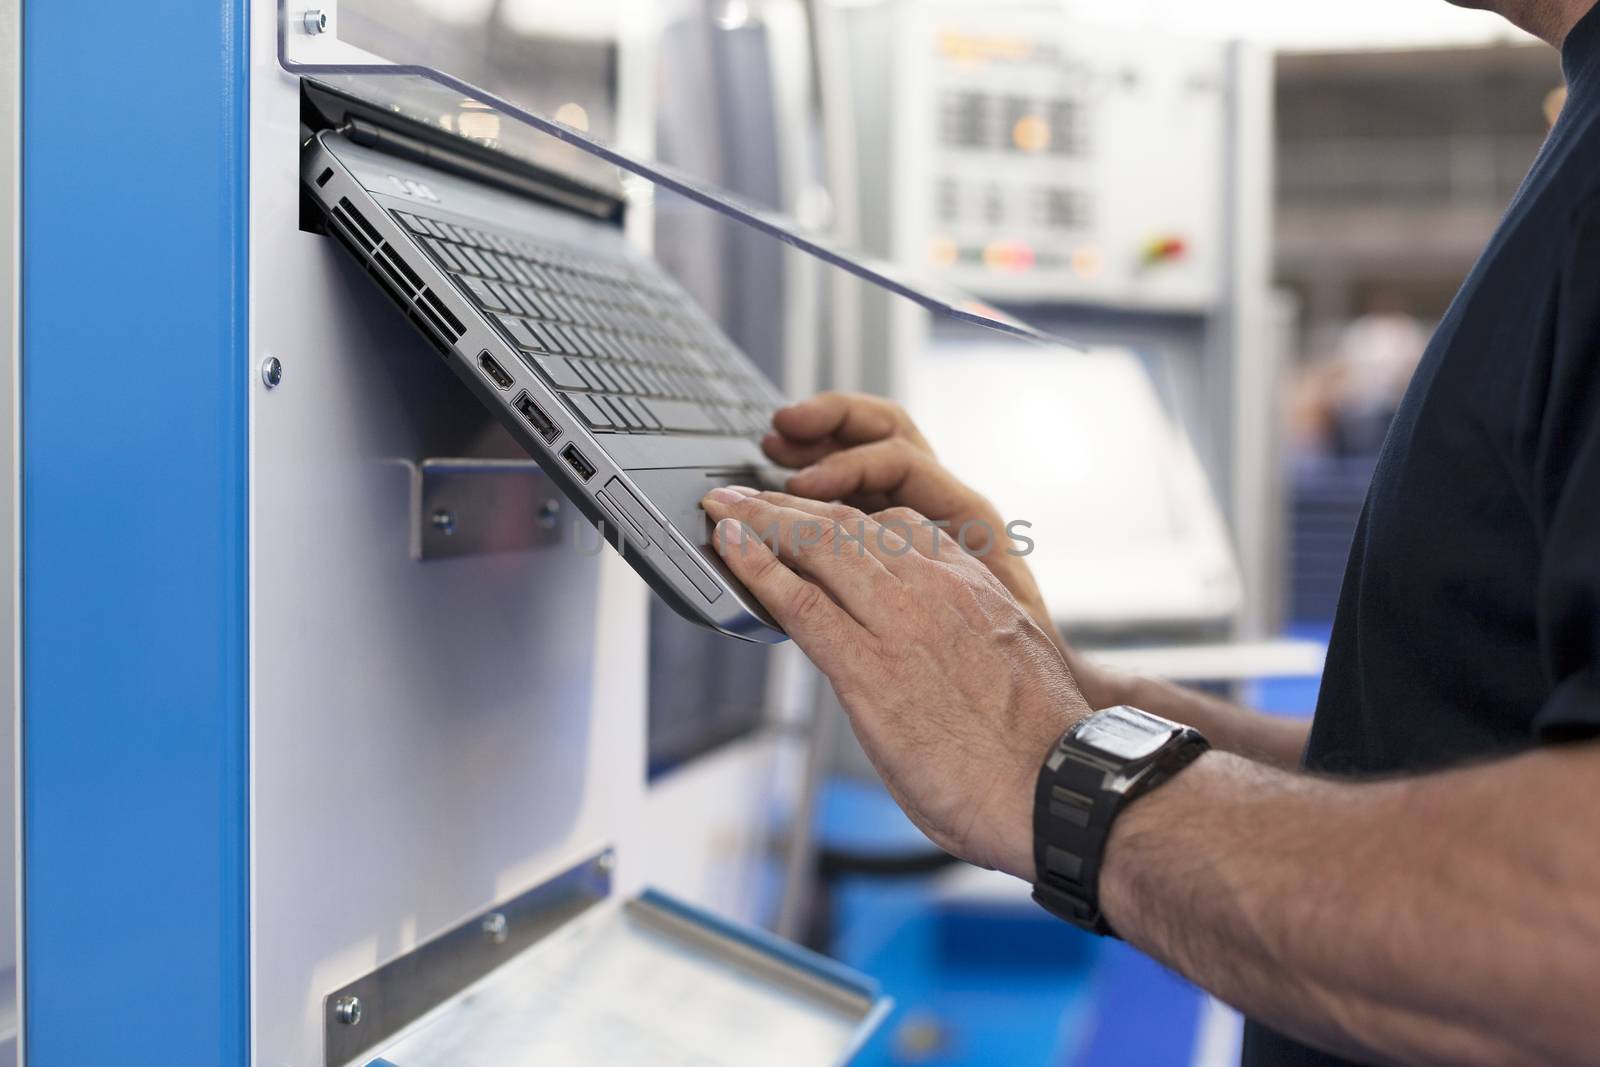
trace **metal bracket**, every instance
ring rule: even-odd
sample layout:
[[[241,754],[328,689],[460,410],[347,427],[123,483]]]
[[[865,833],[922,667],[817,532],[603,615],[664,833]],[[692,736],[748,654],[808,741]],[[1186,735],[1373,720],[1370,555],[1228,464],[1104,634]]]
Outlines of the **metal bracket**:
[[[423,561],[533,550],[560,542],[565,500],[537,463],[530,460],[432,459],[412,464],[414,513],[412,547],[414,558]]]
[[[323,1002],[325,1067],[339,1067],[392,1037],[424,1015],[610,895],[615,855],[608,849],[518,897],[481,912],[370,973],[326,995]]]

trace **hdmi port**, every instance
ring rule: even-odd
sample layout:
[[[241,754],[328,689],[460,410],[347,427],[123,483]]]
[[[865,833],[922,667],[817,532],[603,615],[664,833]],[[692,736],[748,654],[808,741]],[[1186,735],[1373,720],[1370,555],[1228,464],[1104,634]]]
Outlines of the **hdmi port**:
[[[547,443],[554,442],[561,434],[560,429],[531,398],[528,393],[522,392],[514,399],[514,405],[517,410]]]
[[[486,375],[502,390],[508,389],[514,384],[511,376],[492,356],[489,352],[485,351],[480,354],[479,361],[480,366]]]

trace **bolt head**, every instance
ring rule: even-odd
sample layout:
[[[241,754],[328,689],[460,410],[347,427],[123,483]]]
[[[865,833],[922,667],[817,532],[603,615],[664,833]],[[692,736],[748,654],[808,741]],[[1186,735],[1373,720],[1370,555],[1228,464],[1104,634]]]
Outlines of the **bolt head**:
[[[312,35],[318,35],[327,31],[329,21],[326,12],[320,9],[312,9],[305,13],[303,23],[305,32]]]
[[[337,999],[333,1006],[334,1017],[340,1024],[351,1026],[358,1025],[362,1017],[362,1004],[359,998],[354,996],[345,996]]]
[[[617,858],[614,851],[608,850],[597,857],[596,864],[599,870],[604,873],[609,874],[615,871],[617,863]]]
[[[481,927],[485,938],[493,944],[502,944],[508,939],[508,921],[505,915],[499,912],[494,912],[489,914],[483,919]]]
[[[270,357],[263,361],[261,368],[261,375],[264,385],[269,389],[275,388],[281,383],[283,376],[283,367],[281,361],[276,357]]]
[[[432,512],[431,523],[436,529],[446,536],[451,536],[455,532],[456,520],[452,512],[442,508]]]

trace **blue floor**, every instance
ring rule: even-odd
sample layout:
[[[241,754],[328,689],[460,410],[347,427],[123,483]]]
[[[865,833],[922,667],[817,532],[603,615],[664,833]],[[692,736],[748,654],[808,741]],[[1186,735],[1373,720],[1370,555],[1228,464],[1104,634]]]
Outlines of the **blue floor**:
[[[1193,987],[1120,943],[1094,938],[1058,921],[1030,904],[942,901],[931,891],[935,875],[901,879],[853,878],[841,881],[832,901],[836,918],[832,955],[878,979],[897,1006],[873,1039],[852,1062],[854,1067],[952,1067],[983,1064],[1124,1067],[1189,1063],[1202,997]],[[926,843],[880,788],[846,780],[830,784],[824,803],[824,822],[855,850],[873,841],[891,851]]]
[[[887,878],[852,877],[837,881],[832,899],[834,956],[878,979],[896,1003],[895,1011],[852,1063],[856,1067],[1066,1063],[1087,1032],[1090,979],[1102,946],[1093,938],[1033,910],[1001,903],[943,902],[931,893],[934,876]],[[931,848],[880,787],[853,780],[838,780],[825,790],[820,817],[824,840],[849,851],[897,853]]]
[[[936,875],[894,879],[850,877],[839,882],[832,899],[832,955],[880,980],[897,1007],[852,1067],[947,1067],[1002,1064],[1020,1067],[1183,1067],[1193,1061],[1205,998],[1199,990],[1122,944],[1084,935],[1029,904],[941,900],[932,890]],[[838,779],[824,790],[818,824],[822,840],[836,849],[895,853],[928,846],[877,785]],[[1316,700],[1316,678],[1256,682],[1245,691],[1248,702],[1262,710],[1299,717],[1309,716]],[[1327,640],[1325,624],[1291,628],[1291,636]]]
[[[1068,1062],[1061,1057],[1081,1042],[1088,1020],[1088,984],[1099,946],[1068,926],[1044,923],[1019,910],[951,909],[910,902],[899,908],[892,932],[872,953],[851,962],[877,977],[898,1005],[879,1033],[853,1062],[859,1067],[874,1065],[1038,1064]]]

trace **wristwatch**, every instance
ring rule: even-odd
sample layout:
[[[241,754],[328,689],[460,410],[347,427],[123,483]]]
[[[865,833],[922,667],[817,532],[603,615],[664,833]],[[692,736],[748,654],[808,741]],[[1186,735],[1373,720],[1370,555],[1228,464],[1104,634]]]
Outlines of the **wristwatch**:
[[[1198,731],[1132,707],[1117,706],[1093,714],[1070,729],[1052,749],[1041,770],[1036,787],[1034,815],[1034,852],[1038,880],[1033,889],[1033,899],[1054,915],[1100,935],[1116,936],[1100,912],[1099,875],[1113,821],[1131,802],[1165,782],[1211,747]]]

